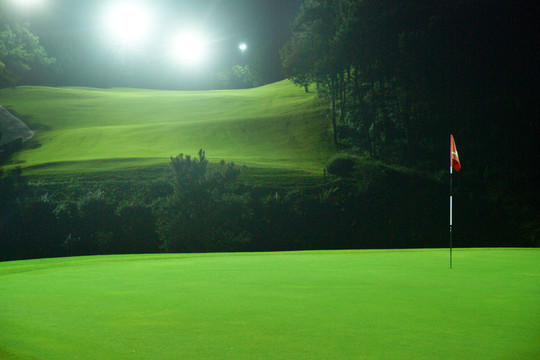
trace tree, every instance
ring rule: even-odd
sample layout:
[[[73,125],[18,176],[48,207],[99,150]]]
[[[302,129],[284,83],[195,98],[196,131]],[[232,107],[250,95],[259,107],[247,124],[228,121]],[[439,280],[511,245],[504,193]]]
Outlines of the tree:
[[[343,98],[343,93],[340,92],[342,83],[340,76],[343,70],[341,59],[338,55],[337,44],[334,40],[337,20],[334,1],[329,0],[307,0],[301,5],[299,14],[292,25],[293,36],[281,51],[281,55],[284,69],[288,77],[295,83],[306,88],[310,81],[316,81],[320,94],[329,99],[334,137],[334,143],[338,144],[337,129],[337,115],[339,103],[339,98]]]
[[[305,91],[309,93],[309,86],[314,80],[314,75],[311,66],[311,61],[314,57],[314,54],[311,54],[314,48],[310,46],[307,40],[300,37],[294,37],[284,45],[280,52],[283,67],[286,77],[293,81],[296,85],[304,87]]]
[[[35,68],[45,68],[54,63],[56,59],[48,57],[46,50],[40,45],[38,37],[29,30],[28,24],[15,23],[9,24],[3,21],[0,25],[0,87],[5,86],[14,86],[23,79],[25,75]]]

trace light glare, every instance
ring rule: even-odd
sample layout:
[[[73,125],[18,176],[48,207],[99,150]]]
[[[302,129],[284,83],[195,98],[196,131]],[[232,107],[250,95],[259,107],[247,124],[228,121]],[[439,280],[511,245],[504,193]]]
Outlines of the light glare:
[[[44,1],[42,0],[15,0],[14,2],[20,5],[25,6],[32,6],[40,4]]]
[[[203,60],[207,53],[207,43],[203,36],[194,32],[186,32],[179,35],[173,42],[173,53],[175,58],[179,61],[187,65],[194,65],[198,64]]]
[[[43,5],[45,1],[46,0],[12,0],[12,3],[26,11],[31,9],[33,8],[37,8]],[[0,12],[1,14],[2,2],[2,1],[0,0]]]
[[[148,10],[139,4],[128,3],[124,3],[113,6],[110,10],[108,18],[108,28],[118,40],[124,43],[133,43],[141,40],[146,34],[151,26],[151,21]]]

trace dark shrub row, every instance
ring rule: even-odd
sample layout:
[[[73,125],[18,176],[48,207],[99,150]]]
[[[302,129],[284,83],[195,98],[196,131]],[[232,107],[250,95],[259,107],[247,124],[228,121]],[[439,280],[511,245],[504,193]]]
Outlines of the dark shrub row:
[[[159,251],[159,241],[155,227],[156,219],[151,209],[145,206],[136,204],[116,205],[108,202],[104,197],[103,193],[92,193],[75,203],[65,203],[59,204],[45,196],[35,199],[30,199],[19,205],[17,213],[1,226],[0,253],[1,260],[66,256],[122,253],[147,253]]]
[[[210,168],[203,152],[196,158],[180,156],[171,160],[171,187],[161,183],[143,187],[137,192],[122,190],[128,195],[121,200],[110,185],[107,191],[94,190],[81,195],[82,191],[76,191],[76,198],[55,200],[58,196],[37,195],[32,193],[16,173],[0,177],[0,260],[82,255],[126,253],[240,251],[260,251],[317,249],[448,247],[448,208],[447,187],[440,183],[393,169],[378,163],[358,162],[347,178],[335,178],[317,187],[301,188],[278,192],[242,185],[238,180],[242,170],[232,163],[222,163]],[[454,204],[454,243],[455,247],[472,246],[532,246],[515,235],[514,228],[502,208],[489,201],[457,192]]]

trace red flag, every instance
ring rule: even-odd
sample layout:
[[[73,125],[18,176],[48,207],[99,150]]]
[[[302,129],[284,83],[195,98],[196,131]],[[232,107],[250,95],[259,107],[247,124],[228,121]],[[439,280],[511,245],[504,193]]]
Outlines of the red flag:
[[[459,172],[461,168],[461,166],[458,153],[456,147],[453,135],[451,135],[450,142],[450,166],[454,169]]]

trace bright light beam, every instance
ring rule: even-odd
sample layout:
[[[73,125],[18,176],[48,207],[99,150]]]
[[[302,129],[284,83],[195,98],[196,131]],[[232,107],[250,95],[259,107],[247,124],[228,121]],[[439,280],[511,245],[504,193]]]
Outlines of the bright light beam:
[[[24,7],[29,7],[39,5],[43,3],[43,0],[12,0],[12,2],[13,2]]]
[[[241,43],[239,46],[239,48],[243,54],[247,49],[247,45],[245,43]]]
[[[184,32],[179,35],[173,40],[172,51],[174,58],[185,65],[199,65],[203,61],[207,54],[207,47],[208,43],[202,35],[195,32]]]
[[[11,0],[11,4],[12,3],[19,8],[25,11],[29,11],[43,7],[45,0]],[[2,4],[2,0],[0,0],[0,14],[1,12]]]
[[[109,30],[117,40],[125,44],[133,44],[142,41],[152,26],[151,16],[148,10],[140,4],[127,2],[126,3],[114,4],[109,10],[107,21],[107,26]]]

